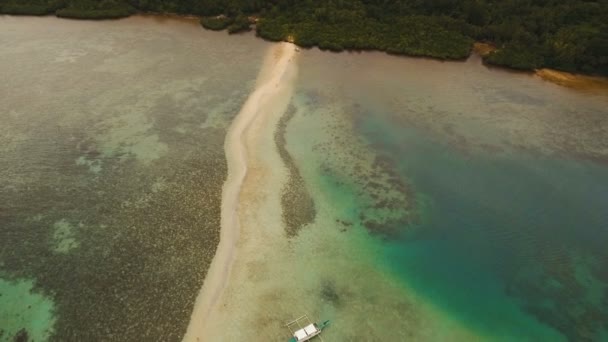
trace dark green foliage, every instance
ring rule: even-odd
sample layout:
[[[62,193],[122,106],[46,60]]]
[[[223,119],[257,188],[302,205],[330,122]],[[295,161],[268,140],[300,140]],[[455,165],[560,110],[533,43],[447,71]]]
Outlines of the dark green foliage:
[[[292,40],[297,44],[305,47],[314,46],[333,51],[341,51],[345,49],[354,49],[358,50],[373,49],[386,51],[390,53],[432,57],[444,59],[460,59],[465,58],[469,55],[473,39],[467,36],[462,32],[473,31],[467,23],[461,20],[443,16],[439,17],[427,16],[395,16],[382,20],[366,16],[364,11],[355,8],[339,11],[339,15],[334,16],[330,15],[331,11],[319,9],[312,11],[302,8],[295,7],[293,11],[279,13],[275,16],[272,12],[257,24],[258,35],[269,40]]]
[[[2,14],[21,15],[44,15],[49,14],[54,12],[55,10],[54,8],[45,6],[24,4],[25,5],[13,4],[8,4],[1,7],[0,9]]]
[[[68,0],[68,4],[65,8],[59,9],[55,14],[60,17],[80,19],[110,19],[130,16],[136,12],[135,8],[123,0],[104,0],[100,1],[90,0]]]
[[[527,47],[519,45],[514,45],[510,46],[507,46],[491,53],[483,59],[490,64],[508,67],[521,70],[531,70],[542,66],[543,60],[542,56],[536,51]]]
[[[231,34],[248,31],[252,30],[251,29],[251,23],[248,17],[244,15],[240,14],[234,18],[225,16],[223,15],[211,17],[203,17],[201,20],[201,24],[204,28],[212,30],[222,30],[226,29]]]
[[[269,40],[274,41],[280,41],[286,39],[288,36],[289,31],[287,25],[283,25],[281,22],[274,20],[260,19],[257,24],[257,35]],[[298,44],[305,47],[314,46],[315,41],[309,41],[309,45],[307,41],[298,41]]]
[[[66,8],[57,11],[56,14],[59,17],[75,19],[88,19],[92,20],[99,19],[115,19],[127,17],[135,13],[135,11],[131,9],[125,8],[116,9],[98,10],[84,10],[77,8]]]
[[[527,70],[542,67],[547,67],[576,72],[608,74],[608,1],[548,0],[508,0],[504,1],[484,0],[398,0],[394,1],[366,0],[337,1],[308,0],[304,1],[285,1],[268,7],[257,27],[258,36],[271,40],[285,40],[292,39],[299,45],[307,47],[314,46],[335,51],[346,49],[379,49],[390,53],[432,57],[444,59],[459,59],[469,56],[471,44],[475,39],[493,43],[501,49],[486,58],[487,63]]]
[[[249,31],[251,30],[251,23],[249,20],[249,18],[241,14],[237,16],[231,24],[227,28],[229,33],[232,34]]]
[[[42,0],[20,1],[17,0],[5,1],[0,0],[0,13],[6,14],[19,15],[45,15],[54,13],[58,9],[66,5],[62,1],[58,0]]]
[[[460,59],[469,56],[472,41],[479,40],[491,42],[500,49],[485,58],[488,63],[523,69],[547,67],[570,71],[608,75],[608,0],[367,0],[101,0],[0,0],[0,13],[41,15],[56,12],[61,16],[80,18],[112,18],[126,16],[136,11],[149,12],[191,14],[205,16],[200,22],[204,27],[213,30],[226,29],[231,33],[250,30],[249,15],[258,15],[257,34],[267,40],[291,40],[304,47],[316,46],[333,51],[348,49],[375,49],[393,53],[449,59]]]
[[[217,31],[226,29],[233,21],[233,20],[234,19],[223,16],[218,16],[214,17],[204,17],[200,19],[201,24],[204,28]]]

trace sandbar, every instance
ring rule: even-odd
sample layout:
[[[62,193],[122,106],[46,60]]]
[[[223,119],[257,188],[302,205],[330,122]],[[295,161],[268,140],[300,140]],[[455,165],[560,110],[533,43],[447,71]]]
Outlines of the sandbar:
[[[220,242],[202,288],[196,300],[190,323],[183,341],[206,341],[206,324],[216,308],[226,287],[237,251],[237,243],[239,236],[239,208],[241,189],[248,170],[247,146],[245,137],[253,121],[261,116],[267,115],[269,111],[264,109],[262,105],[265,100],[277,95],[281,89],[281,81],[287,70],[296,51],[295,45],[288,43],[281,43],[272,47],[269,52],[259,75],[256,87],[245,103],[229,128],[224,145],[228,168],[228,174],[222,190]]]

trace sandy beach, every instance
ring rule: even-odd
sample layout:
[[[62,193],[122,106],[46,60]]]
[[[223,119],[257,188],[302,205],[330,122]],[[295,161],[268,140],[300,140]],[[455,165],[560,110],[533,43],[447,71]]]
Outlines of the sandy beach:
[[[192,316],[184,341],[208,341],[212,340],[208,327],[213,325],[214,318],[213,314],[222,301],[222,296],[230,277],[233,263],[236,257],[240,226],[239,213],[243,183],[247,177],[251,178],[251,161],[249,156],[252,143],[256,144],[255,137],[258,130],[251,127],[259,127],[261,123],[267,123],[267,116],[283,112],[289,98],[288,94],[284,94],[284,80],[295,54],[295,45],[287,43],[282,43],[272,47],[268,54],[258,78],[256,88],[249,97],[229,129],[225,143],[225,149],[228,166],[228,177],[223,187],[221,213],[221,237],[217,251],[201,291],[197,299]],[[280,104],[276,109],[277,97]]]
[[[535,70],[535,75],[546,81],[548,81],[563,86],[579,90],[605,93],[608,89],[608,78],[604,77],[575,74],[557,70],[545,68]]]

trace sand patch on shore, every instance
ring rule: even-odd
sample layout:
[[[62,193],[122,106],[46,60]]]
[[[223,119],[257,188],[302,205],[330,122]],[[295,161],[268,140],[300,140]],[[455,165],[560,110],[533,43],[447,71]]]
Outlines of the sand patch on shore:
[[[542,69],[537,69],[535,72],[536,75],[544,80],[563,86],[580,90],[591,91],[604,92],[608,91],[608,78],[603,77],[591,76],[570,73],[551,69],[544,68]]]
[[[496,50],[497,50],[496,46],[493,45],[488,43],[479,42],[475,42],[473,45],[473,52],[483,57]]]
[[[608,91],[608,78],[606,77],[593,76],[571,73],[548,68],[542,68],[534,70],[534,74],[544,80],[559,85],[575,89],[588,91],[603,92]],[[481,57],[485,57],[498,49],[495,45],[489,43],[479,42],[475,42],[472,49],[473,53],[478,55]]]

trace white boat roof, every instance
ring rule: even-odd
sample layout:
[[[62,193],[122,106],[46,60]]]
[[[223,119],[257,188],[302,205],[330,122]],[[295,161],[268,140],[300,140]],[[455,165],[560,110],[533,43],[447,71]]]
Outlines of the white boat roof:
[[[297,330],[294,334],[294,338],[295,336],[298,341],[299,341],[307,337],[308,335],[305,331],[305,329],[299,329],[301,330]]]
[[[305,332],[309,335],[311,335],[317,332],[317,328],[313,325],[315,324],[310,324],[304,328]]]
[[[294,336],[298,341],[302,340],[307,337],[316,333],[319,330],[313,325],[315,324],[309,324],[309,325],[303,328],[296,331],[295,330]]]

